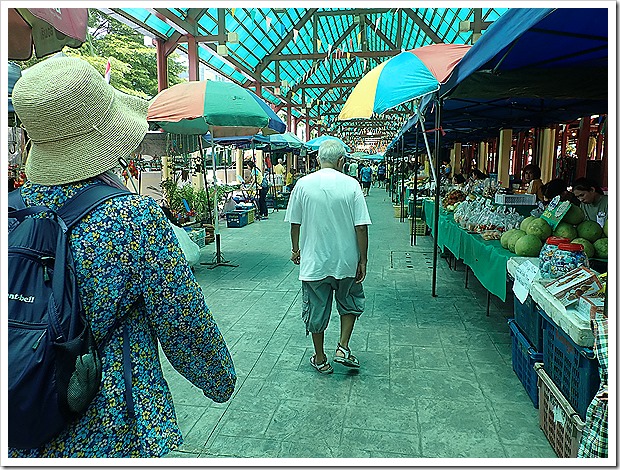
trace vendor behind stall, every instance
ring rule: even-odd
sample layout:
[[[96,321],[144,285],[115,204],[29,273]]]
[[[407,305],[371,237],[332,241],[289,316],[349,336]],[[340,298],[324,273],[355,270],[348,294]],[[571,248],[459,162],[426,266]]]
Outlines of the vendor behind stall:
[[[573,193],[581,202],[580,206],[583,210],[587,219],[594,221],[603,226],[608,216],[608,196],[604,195],[602,189],[598,187],[591,181],[586,178],[579,178],[573,182]]]
[[[543,201],[544,199],[542,188],[543,187],[543,183],[541,179],[541,170],[539,166],[534,164],[527,164],[523,169],[524,175],[524,179],[527,183],[526,194],[535,194],[538,201]]]

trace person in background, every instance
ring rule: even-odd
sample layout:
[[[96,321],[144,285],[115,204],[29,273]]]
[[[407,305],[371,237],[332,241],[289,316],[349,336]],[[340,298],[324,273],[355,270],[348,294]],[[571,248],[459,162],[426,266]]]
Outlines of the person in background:
[[[527,182],[526,194],[535,194],[537,198],[537,201],[543,201],[544,199],[542,189],[543,183],[541,179],[541,171],[540,167],[534,164],[527,164],[523,169],[524,177],[524,181]]]
[[[273,169],[275,177],[275,184],[277,192],[281,192],[284,181],[284,176],[286,172],[286,168],[283,164],[284,160],[282,158],[278,158],[278,162]]]
[[[50,441],[36,449],[8,449],[9,457],[51,458],[82,457],[160,457],[179,447],[183,441],[170,391],[160,364],[160,346],[173,367],[212,400],[219,403],[227,401],[233,393],[236,379],[232,358],[166,217],[154,199],[136,194],[127,194],[103,202],[76,224],[68,238],[74,259],[77,288],[95,339],[101,346],[103,368],[100,388],[86,412]],[[26,206],[42,205],[56,211],[81,188],[101,184],[125,188],[113,170],[140,145],[148,129],[146,118],[148,102],[115,90],[89,62],[73,57],[52,57],[35,64],[16,82],[12,96],[14,109],[33,143],[25,166],[27,179],[20,192]],[[126,333],[131,349],[122,348]],[[123,351],[129,351],[129,361],[123,361]],[[133,386],[126,388],[125,373]]]
[[[369,163],[365,164],[362,162],[360,172],[360,178],[364,196],[368,196],[370,188],[372,181],[373,171]]]
[[[543,185],[542,191],[543,193],[543,203],[546,205],[555,197],[559,195],[560,197],[560,201],[567,201],[567,200],[576,205],[580,205],[579,199],[571,192],[567,190],[567,185],[565,181],[560,178],[550,180],[547,184]]]
[[[379,187],[383,187],[385,185],[386,177],[386,173],[387,169],[384,161],[381,161],[378,166],[377,171],[377,178]]]
[[[357,161],[353,160],[350,164],[349,166],[349,170],[348,175],[359,181],[358,176],[358,165]]]
[[[573,192],[580,202],[580,206],[583,210],[588,220],[596,221],[599,225],[603,226],[608,216],[608,196],[603,193],[602,189],[598,187],[590,180],[586,178],[579,178],[573,182]]]
[[[348,176],[341,174],[346,151],[340,142],[329,140],[320,145],[318,153],[321,170],[301,178],[291,195],[284,220],[291,223],[292,262],[300,265],[299,278],[302,283],[302,318],[306,326],[306,334],[311,333],[315,353],[310,358],[311,366],[323,374],[331,374],[333,369],[324,351],[324,333],[329,323],[334,295],[340,317],[340,338],[335,352],[334,361],[348,367],[359,367],[359,360],[350,352],[349,343],[355,322],[364,311],[365,299],[362,283],[366,275],[368,240],[368,227],[371,223],[366,204],[359,184]]]
[[[250,179],[248,182],[249,188],[258,188],[258,202],[259,216],[256,220],[268,219],[268,210],[266,200],[266,198],[269,188],[264,179],[262,172],[258,169],[253,161],[247,161],[247,165],[251,173]]]
[[[466,182],[465,178],[461,173],[457,174],[452,178],[452,182],[454,186],[458,189],[462,189]]]
[[[442,178],[446,179],[449,181],[452,175],[452,168],[451,164],[449,160],[444,160],[443,163],[442,167],[443,175],[442,173]]]
[[[289,171],[287,172],[286,176],[285,183],[289,192],[292,191],[293,187],[293,179],[295,172],[296,171],[294,167],[291,167]]]

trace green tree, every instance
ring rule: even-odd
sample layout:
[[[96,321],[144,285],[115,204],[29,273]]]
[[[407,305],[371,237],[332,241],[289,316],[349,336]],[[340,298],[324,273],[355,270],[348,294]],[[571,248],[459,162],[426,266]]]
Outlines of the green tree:
[[[111,65],[111,76],[110,83],[118,90],[147,99],[156,95],[158,91],[156,50],[152,47],[144,46],[143,36],[128,26],[104,14],[99,10],[92,8],[89,11],[89,33],[86,41],[78,50],[66,46],[63,51],[67,56],[79,57],[87,61],[103,74],[108,60]],[[178,76],[185,71],[185,67],[180,63],[178,54],[172,53],[168,59],[168,78],[170,86],[185,81]],[[27,61],[17,62],[24,69],[44,59],[33,58]]]

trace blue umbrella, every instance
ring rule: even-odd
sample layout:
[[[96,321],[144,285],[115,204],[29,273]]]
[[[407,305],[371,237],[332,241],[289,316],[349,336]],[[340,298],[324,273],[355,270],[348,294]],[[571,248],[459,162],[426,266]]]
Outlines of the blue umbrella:
[[[323,135],[316,138],[310,140],[306,142],[306,146],[313,150],[318,150],[318,149],[322,143],[328,140],[335,140],[341,143],[344,147],[347,152],[351,152],[351,148],[340,139],[336,137],[328,135]]]

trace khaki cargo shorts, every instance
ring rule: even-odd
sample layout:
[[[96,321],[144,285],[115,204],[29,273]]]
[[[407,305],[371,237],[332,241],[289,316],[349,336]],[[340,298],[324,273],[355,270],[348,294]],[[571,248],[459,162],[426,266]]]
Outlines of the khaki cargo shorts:
[[[358,316],[363,313],[365,306],[365,298],[362,283],[355,283],[354,277],[339,279],[330,276],[324,279],[316,281],[302,281],[302,297],[303,301],[302,312],[302,319],[306,325],[306,333],[320,333],[326,330],[331,315],[334,292],[338,313],[342,315],[352,314]]]

